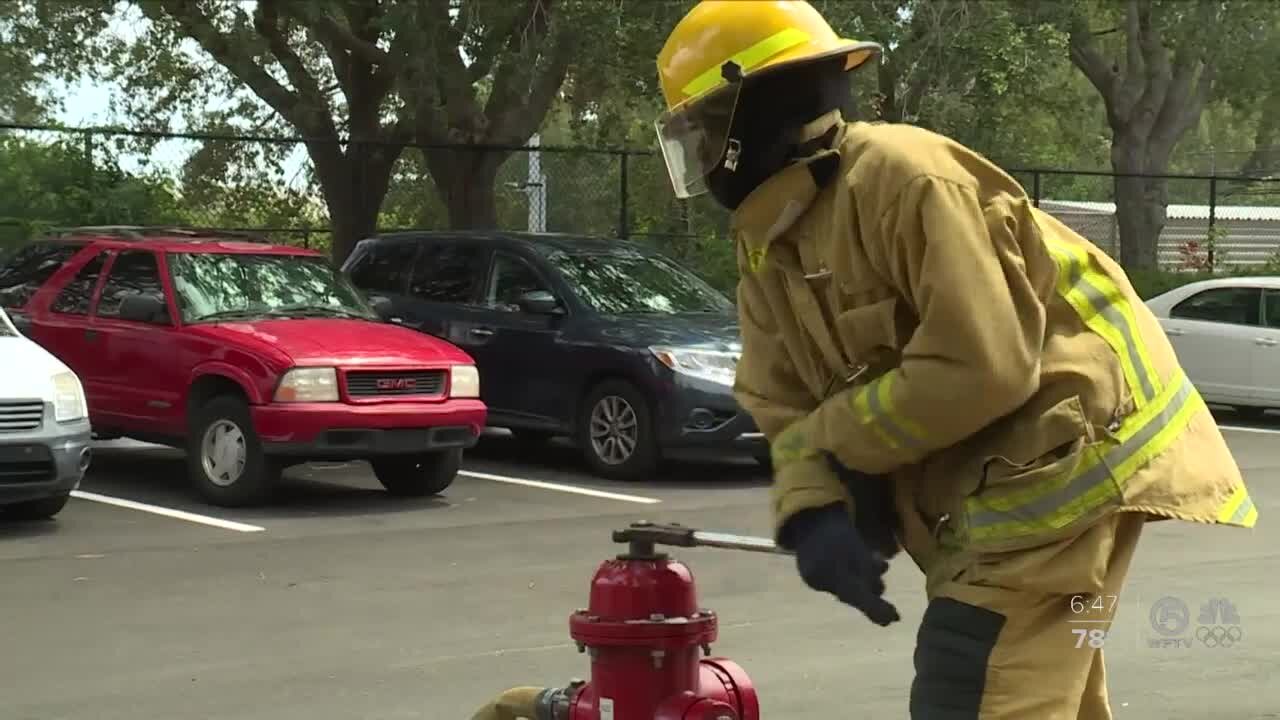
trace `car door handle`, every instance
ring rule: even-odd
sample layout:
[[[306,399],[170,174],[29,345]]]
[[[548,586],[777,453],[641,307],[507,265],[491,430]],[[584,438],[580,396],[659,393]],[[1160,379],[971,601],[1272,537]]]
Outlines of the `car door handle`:
[[[1280,342],[1276,340],[1268,338],[1254,338],[1255,345],[1271,347],[1277,346]]]
[[[473,328],[469,330],[469,334],[479,337],[489,337],[494,335],[494,330],[487,328]]]
[[[91,329],[86,329],[84,332],[84,336],[86,340],[91,342],[96,340],[98,337],[98,331]]]
[[[1169,336],[1181,336],[1185,335],[1185,331],[1180,329],[1168,329],[1165,333]]]

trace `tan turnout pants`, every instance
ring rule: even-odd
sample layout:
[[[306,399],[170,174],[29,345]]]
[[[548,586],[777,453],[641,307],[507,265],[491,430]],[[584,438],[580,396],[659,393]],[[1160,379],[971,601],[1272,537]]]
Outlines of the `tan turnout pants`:
[[[915,660],[917,676],[911,690],[911,720],[1110,720],[1112,716],[1108,700],[1102,647],[1123,597],[1122,589],[1147,515],[1136,513],[1117,513],[1075,537],[1030,550],[981,557],[952,580],[937,583],[919,633]]]

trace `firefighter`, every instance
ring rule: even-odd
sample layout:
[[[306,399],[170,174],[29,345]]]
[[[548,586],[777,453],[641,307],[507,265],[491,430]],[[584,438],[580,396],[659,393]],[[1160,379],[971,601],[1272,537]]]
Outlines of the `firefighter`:
[[[694,6],[673,30],[656,60],[667,109],[655,123],[671,182],[679,199],[706,193],[729,211],[740,271],[738,301],[743,347],[734,393],[770,442],[773,465],[772,506],[778,542],[795,551],[802,581],[860,610],[880,626],[900,619],[884,596],[887,559],[901,547],[923,571],[928,602],[918,632],[909,716],[916,719],[1110,718],[1101,650],[1144,522],[1168,519],[1253,528],[1258,513],[1213,418],[1180,367],[1162,330],[1117,264],[1091,243],[1036,207],[1016,182],[986,159],[950,139],[907,125],[847,122],[853,70],[878,60],[880,45],[841,38],[806,1],[706,1]]]

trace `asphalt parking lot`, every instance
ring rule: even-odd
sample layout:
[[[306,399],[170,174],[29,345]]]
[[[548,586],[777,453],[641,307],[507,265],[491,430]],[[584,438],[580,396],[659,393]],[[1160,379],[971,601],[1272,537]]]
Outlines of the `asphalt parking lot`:
[[[183,486],[181,456],[171,450],[129,445],[103,445],[78,497],[51,523],[0,525],[0,718],[7,720],[232,720],[463,720],[490,695],[515,684],[558,684],[587,675],[586,659],[568,641],[567,615],[584,604],[594,566],[615,552],[608,531],[643,518],[751,534],[767,533],[767,478],[750,461],[681,463],[660,480],[620,486],[585,476],[571,450],[553,447],[530,454],[494,437],[469,455],[465,475],[441,498],[407,502],[386,496],[362,465],[309,466],[292,470],[282,498],[270,507],[232,512],[200,505]],[[1148,528],[1107,649],[1112,696],[1117,718],[1280,718],[1280,689],[1266,680],[1280,646],[1280,549],[1280,422],[1279,418],[1257,427],[1227,431],[1262,515],[1254,532],[1163,523]],[[743,664],[759,687],[765,718],[905,718],[915,628],[923,609],[921,576],[905,557],[897,562],[887,582],[905,621],[883,630],[799,583],[787,558],[710,550],[680,551],[697,576],[703,604],[721,614],[720,652]],[[1196,608],[1211,598],[1226,598],[1238,611],[1242,640],[1232,647],[1151,648],[1149,608],[1168,595]],[[1069,628],[1063,628],[1065,654],[1075,644]]]

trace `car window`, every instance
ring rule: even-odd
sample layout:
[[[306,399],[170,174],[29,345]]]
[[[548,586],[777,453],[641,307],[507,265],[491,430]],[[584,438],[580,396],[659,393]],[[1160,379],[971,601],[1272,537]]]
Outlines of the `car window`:
[[[101,317],[118,317],[122,301],[126,296],[136,294],[149,294],[161,299],[164,297],[156,256],[152,251],[130,250],[120,254],[113,263],[101,293],[96,314]]]
[[[541,290],[546,291],[550,290],[537,274],[533,267],[524,259],[505,253],[498,253],[495,258],[488,288],[486,294],[486,303],[489,307],[514,312],[520,311],[519,298],[527,292]]]
[[[388,243],[374,243],[356,262],[349,272],[349,276],[353,284],[362,290],[392,293],[404,293],[417,248],[417,244],[409,242],[390,242]]]
[[[1182,301],[1171,310],[1170,316],[1174,318],[1207,321],[1243,325],[1256,326],[1260,324],[1261,290],[1257,288],[1229,287],[1205,290]]]
[[[326,258],[311,256],[234,253],[205,253],[180,252],[169,254],[169,268],[180,312],[185,322],[245,320],[264,317],[281,318],[336,317],[374,320],[376,316],[347,277],[333,268]]]
[[[58,294],[51,307],[52,312],[77,315],[87,315],[89,311],[93,294],[105,263],[106,253],[99,253],[81,268],[76,275]]]
[[[636,252],[574,252],[554,251],[547,258],[559,270],[582,300],[599,312],[607,314],[646,314],[723,313],[732,311],[733,305],[727,298],[696,276],[673,261],[661,256]]]
[[[19,250],[0,264],[0,307],[13,308],[22,308],[48,279],[81,249],[83,245],[64,243],[39,242],[28,245]]]
[[[476,291],[485,272],[487,256],[484,247],[465,242],[437,242],[423,246],[414,265],[410,287],[410,294],[422,300],[445,303],[469,303],[475,301]]]
[[[1267,327],[1280,329],[1280,290],[1267,290],[1265,298],[1265,314]]]

